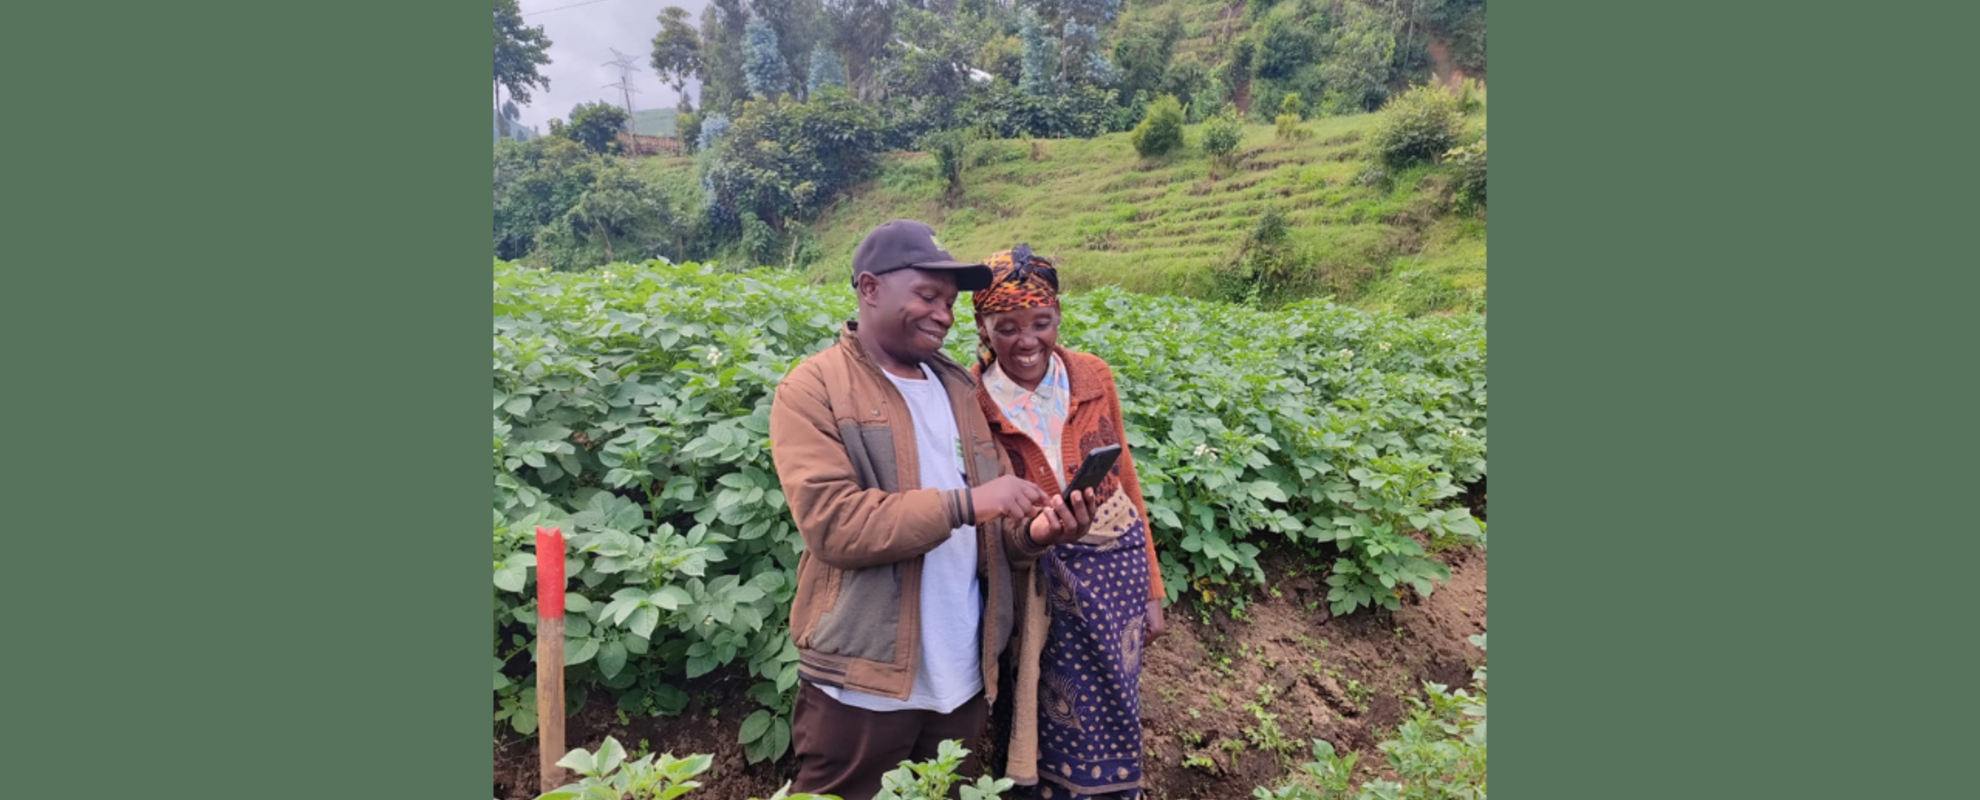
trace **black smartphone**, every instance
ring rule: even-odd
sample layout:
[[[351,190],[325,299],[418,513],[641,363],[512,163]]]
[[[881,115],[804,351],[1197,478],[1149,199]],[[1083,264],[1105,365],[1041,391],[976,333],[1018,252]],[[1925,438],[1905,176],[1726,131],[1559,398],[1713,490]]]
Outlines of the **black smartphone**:
[[[1086,456],[1074,478],[1062,494],[1062,500],[1070,505],[1070,495],[1075,491],[1097,487],[1112,468],[1123,448],[1117,444],[1093,449]]]

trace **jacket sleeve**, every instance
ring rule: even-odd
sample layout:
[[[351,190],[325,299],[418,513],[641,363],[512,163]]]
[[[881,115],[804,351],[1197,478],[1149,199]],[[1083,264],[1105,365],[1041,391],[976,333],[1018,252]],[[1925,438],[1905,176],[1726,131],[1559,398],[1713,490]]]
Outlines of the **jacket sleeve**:
[[[1107,399],[1112,406],[1118,440],[1122,446],[1122,454],[1119,462],[1121,483],[1142,518],[1147,529],[1146,546],[1149,563],[1150,585],[1150,600],[1160,600],[1166,598],[1166,594],[1154,541],[1153,521],[1148,513],[1139,483],[1125,429],[1124,415],[1119,404],[1118,390],[1109,367],[1102,362],[1099,369],[1106,382]]]
[[[795,523],[808,551],[825,563],[839,569],[859,569],[906,560],[932,551],[973,516],[968,490],[926,489],[898,492],[862,488],[857,481],[850,456],[841,437],[817,369],[803,363],[780,384],[774,396],[770,418],[770,436],[773,461]]]
[[[1029,570],[1037,560],[1049,547],[1032,546],[1028,531],[1035,516],[1022,519],[1003,518],[999,520],[1004,532],[1006,558],[1014,570]],[[1001,442],[997,446],[1000,469],[999,476],[1014,474],[1015,471]]]

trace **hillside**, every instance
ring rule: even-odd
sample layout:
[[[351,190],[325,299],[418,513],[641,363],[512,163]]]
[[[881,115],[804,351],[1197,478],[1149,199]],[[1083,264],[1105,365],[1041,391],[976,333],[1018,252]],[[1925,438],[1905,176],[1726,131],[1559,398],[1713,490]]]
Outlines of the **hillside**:
[[[863,233],[889,218],[916,217],[936,226],[945,244],[960,257],[980,257],[1023,241],[1059,261],[1069,290],[1112,284],[1138,292],[1228,298],[1234,288],[1219,279],[1218,268],[1233,262],[1258,218],[1272,210],[1285,215],[1293,249],[1312,278],[1307,294],[1331,294],[1355,305],[1414,313],[1486,310],[1486,224],[1483,216],[1453,211],[1448,177],[1423,167],[1393,177],[1392,186],[1357,184],[1369,164],[1360,142],[1374,127],[1374,114],[1308,121],[1313,137],[1295,142],[1275,140],[1272,126],[1248,125],[1237,169],[1216,169],[1198,147],[1201,126],[1188,126],[1183,152],[1148,162],[1137,156],[1124,133],[1083,140],[999,141],[975,146],[960,202],[944,206],[944,185],[933,158],[920,153],[891,153],[880,175],[831,206],[813,227],[815,259],[805,269],[817,282],[841,282],[849,272],[851,254]],[[1474,130],[1485,126],[1482,111],[1469,121]]]

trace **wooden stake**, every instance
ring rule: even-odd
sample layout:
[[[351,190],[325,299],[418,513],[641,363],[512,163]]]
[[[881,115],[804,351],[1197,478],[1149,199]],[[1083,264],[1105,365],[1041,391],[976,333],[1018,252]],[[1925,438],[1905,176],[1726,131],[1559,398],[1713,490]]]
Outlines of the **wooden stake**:
[[[564,592],[565,586],[564,539],[559,529],[538,527],[537,532],[538,607],[537,618],[537,708],[539,743],[540,789],[545,794],[564,784],[564,770],[556,764],[565,754],[564,729],[565,705],[563,679],[565,652]]]

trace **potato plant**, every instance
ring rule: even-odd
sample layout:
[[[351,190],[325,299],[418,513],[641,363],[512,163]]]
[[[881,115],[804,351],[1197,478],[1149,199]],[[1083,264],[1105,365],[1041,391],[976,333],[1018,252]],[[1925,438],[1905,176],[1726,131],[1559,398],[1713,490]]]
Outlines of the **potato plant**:
[[[794,365],[833,342],[855,305],[844,284],[818,286],[774,269],[734,273],[699,264],[617,265],[585,273],[549,273],[496,261],[493,286],[493,593],[496,719],[525,734],[533,731],[534,527],[559,525],[568,537],[567,692],[575,706],[591,691],[609,691],[624,714],[675,714],[689,703],[683,683],[721,669],[742,669],[754,682],[747,695],[763,707],[742,725],[741,738],[751,760],[778,759],[788,750],[797,661],[786,621],[801,547],[770,459],[767,418],[774,386]],[[1126,423],[1171,594],[1194,588],[1205,598],[1265,579],[1257,558],[1269,548],[1292,548],[1328,575],[1333,613],[1398,604],[1408,587],[1426,595],[1449,574],[1434,551],[1459,540],[1484,541],[1484,526],[1455,501],[1464,486],[1485,475],[1485,328],[1479,316],[1409,318],[1308,301],[1273,311],[1103,289],[1066,297],[1064,344],[1108,360],[1120,389]],[[972,360],[976,337],[965,297],[948,347],[959,361]]]

